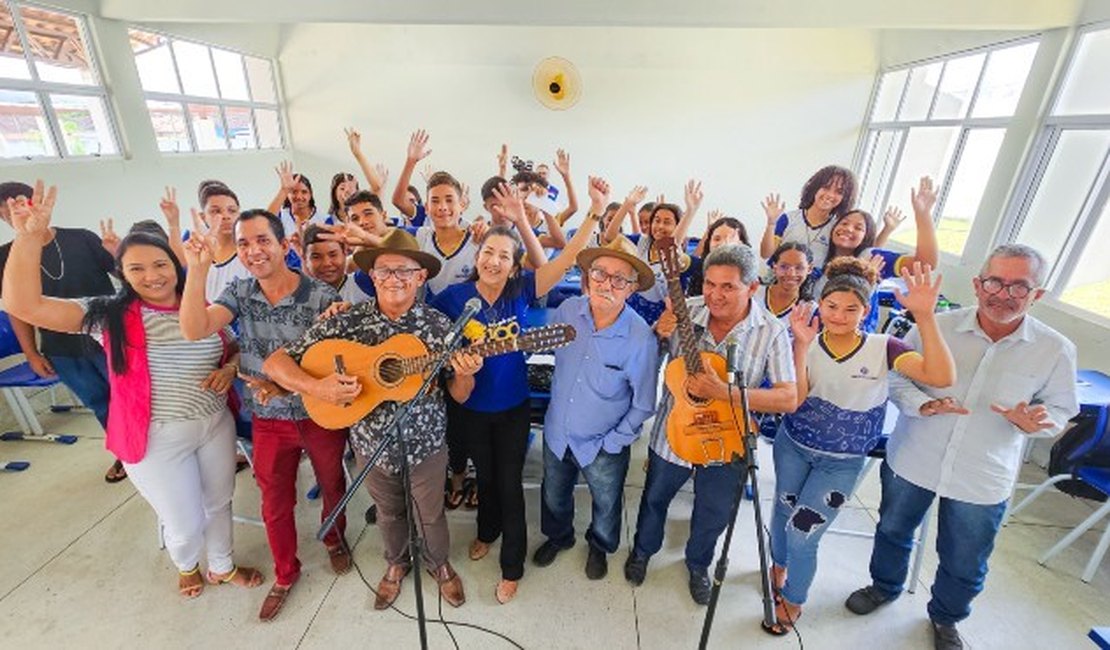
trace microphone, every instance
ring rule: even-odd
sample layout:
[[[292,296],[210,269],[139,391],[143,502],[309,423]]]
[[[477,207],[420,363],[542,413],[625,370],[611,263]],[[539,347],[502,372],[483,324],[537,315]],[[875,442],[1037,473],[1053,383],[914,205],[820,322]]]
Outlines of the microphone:
[[[454,322],[448,334],[445,339],[447,349],[454,349],[459,339],[466,324],[478,313],[481,308],[481,302],[478,297],[473,297],[466,302],[462,312],[458,319]]]
[[[731,334],[726,338],[726,371],[730,373],[735,372],[739,370],[738,349],[738,342],[736,336]]]

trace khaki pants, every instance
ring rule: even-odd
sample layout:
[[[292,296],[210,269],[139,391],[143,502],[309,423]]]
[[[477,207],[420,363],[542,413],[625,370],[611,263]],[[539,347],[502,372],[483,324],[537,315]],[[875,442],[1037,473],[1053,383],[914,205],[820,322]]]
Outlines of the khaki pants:
[[[419,532],[423,539],[424,549],[423,559],[428,569],[434,569],[447,562],[449,550],[449,532],[444,510],[444,484],[448,459],[447,448],[442,448],[421,462],[410,468],[413,502]],[[385,560],[391,564],[409,564],[408,546],[409,528],[406,517],[402,476],[389,474],[379,466],[375,466],[368,475],[367,488],[378,509],[377,523],[383,538]]]

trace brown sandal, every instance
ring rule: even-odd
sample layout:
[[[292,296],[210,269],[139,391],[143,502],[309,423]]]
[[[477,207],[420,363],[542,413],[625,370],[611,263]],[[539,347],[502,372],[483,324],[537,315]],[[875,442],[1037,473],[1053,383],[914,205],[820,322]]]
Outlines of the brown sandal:
[[[293,585],[280,585],[275,582],[269,591],[263,602],[259,615],[259,619],[264,622],[269,622],[275,618],[282,608],[291,590]]]
[[[466,495],[464,502],[464,506],[466,510],[474,510],[478,508],[479,503],[479,499],[477,483],[475,479],[469,478],[464,481],[464,485],[463,489]]]
[[[768,626],[765,621],[761,621],[761,628],[766,632],[775,636],[782,636],[787,634],[794,629],[795,624],[801,617],[802,613],[800,606],[795,614],[791,615],[789,609],[789,604],[784,600],[780,599],[775,608],[776,622],[773,626]]]
[[[216,574],[209,570],[206,574],[207,582],[212,585],[229,584],[245,588],[254,588],[260,586],[264,581],[264,577],[262,573],[255,568],[243,566],[235,566],[232,571],[226,574]]]

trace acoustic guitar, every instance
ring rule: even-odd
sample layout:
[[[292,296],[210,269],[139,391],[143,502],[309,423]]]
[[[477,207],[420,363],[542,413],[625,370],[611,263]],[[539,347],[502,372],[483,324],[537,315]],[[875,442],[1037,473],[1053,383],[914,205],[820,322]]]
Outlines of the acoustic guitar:
[[[415,397],[424,380],[424,373],[449,353],[429,354],[425,343],[412,334],[396,334],[379,345],[370,346],[342,339],[325,339],[309,347],[300,363],[301,368],[314,377],[323,378],[335,372],[356,376],[364,389],[350,404],[336,405],[305,395],[301,398],[312,420],[324,428],[341,429],[357,423],[385,401],[407,401]],[[576,333],[572,325],[554,324],[523,331],[518,335],[470,345],[462,350],[485,357],[515,352],[547,351],[563,346],[574,340]]]
[[[681,270],[674,238],[667,237],[658,239],[657,245],[671,303],[677,322],[677,333],[681,357],[669,362],[665,368],[664,381],[673,398],[674,403],[666,422],[666,432],[669,444],[678,457],[694,465],[706,465],[728,463],[737,455],[742,458],[745,452],[739,423],[743,422],[743,412],[737,401],[735,409],[727,400],[707,400],[691,394],[687,387],[689,376],[706,371],[713,372],[727,382],[726,360],[716,353],[699,350],[680,280]],[[756,430],[752,421],[752,431]]]

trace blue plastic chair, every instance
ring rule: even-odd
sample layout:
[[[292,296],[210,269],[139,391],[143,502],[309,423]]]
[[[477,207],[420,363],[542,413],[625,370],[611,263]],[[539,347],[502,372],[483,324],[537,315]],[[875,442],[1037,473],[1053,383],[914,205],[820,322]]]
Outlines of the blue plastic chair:
[[[61,383],[57,378],[42,378],[35,374],[28,362],[24,361],[0,372],[0,389],[22,430],[0,434],[0,440],[32,440],[72,444],[77,441],[77,437],[72,435],[58,435],[45,433],[31,405],[23,391],[26,388],[48,388],[52,390]],[[22,353],[8,314],[0,310],[0,361]],[[55,410],[67,410],[63,407]]]

